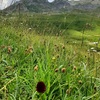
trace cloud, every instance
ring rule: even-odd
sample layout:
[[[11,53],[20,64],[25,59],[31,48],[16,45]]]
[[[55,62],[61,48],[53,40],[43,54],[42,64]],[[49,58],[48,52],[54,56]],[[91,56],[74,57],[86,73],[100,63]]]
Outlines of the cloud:
[[[17,1],[21,1],[19,0],[4,0],[0,1],[0,10],[7,8],[9,6]]]

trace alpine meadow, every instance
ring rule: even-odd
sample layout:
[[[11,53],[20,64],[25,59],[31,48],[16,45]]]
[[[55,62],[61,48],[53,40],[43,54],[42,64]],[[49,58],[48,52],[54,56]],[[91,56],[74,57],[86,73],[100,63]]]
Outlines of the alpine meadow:
[[[1,11],[0,14],[0,100],[100,100],[100,16],[99,11],[92,10],[94,11],[85,11],[79,10],[73,9],[75,10],[64,12],[62,11],[58,13],[50,12],[43,13],[37,12],[39,13],[27,12],[13,12],[8,14]]]

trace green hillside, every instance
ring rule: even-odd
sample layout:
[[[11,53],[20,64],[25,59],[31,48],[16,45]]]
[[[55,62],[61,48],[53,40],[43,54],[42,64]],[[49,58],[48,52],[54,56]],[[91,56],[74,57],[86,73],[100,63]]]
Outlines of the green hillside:
[[[0,100],[99,100],[100,98],[100,73],[99,75],[100,69],[100,18],[98,15],[91,13],[80,13],[72,12],[74,13],[56,14],[52,13],[46,14],[41,14],[25,13],[20,15],[19,17],[17,13],[10,14],[5,16],[1,15],[0,18],[0,74]]]

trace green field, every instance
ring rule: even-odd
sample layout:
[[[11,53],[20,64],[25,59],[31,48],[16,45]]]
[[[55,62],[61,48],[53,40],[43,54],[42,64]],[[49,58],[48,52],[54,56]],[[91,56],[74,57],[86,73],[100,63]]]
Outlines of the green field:
[[[33,14],[27,13],[25,14],[21,14],[19,17],[18,14],[4,15],[0,15],[0,100],[100,100],[100,43],[100,17],[91,13],[77,13],[55,14]],[[42,81],[45,84],[46,88],[44,89],[44,93],[40,93],[37,89],[37,84]],[[41,85],[40,89],[41,91],[42,87]]]

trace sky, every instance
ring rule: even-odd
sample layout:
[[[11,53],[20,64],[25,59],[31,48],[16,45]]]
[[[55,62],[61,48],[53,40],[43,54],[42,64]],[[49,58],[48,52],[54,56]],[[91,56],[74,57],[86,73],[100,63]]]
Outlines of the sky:
[[[48,2],[52,2],[56,0],[48,0]],[[67,0],[70,1],[80,1],[78,0]]]
[[[79,0],[73,0],[76,1],[81,1]],[[67,0],[70,1],[74,1],[72,0]]]
[[[20,0],[0,0],[0,10],[1,10],[9,6],[11,6],[9,5],[15,2]]]
[[[48,0],[48,2],[53,2],[55,0]]]

